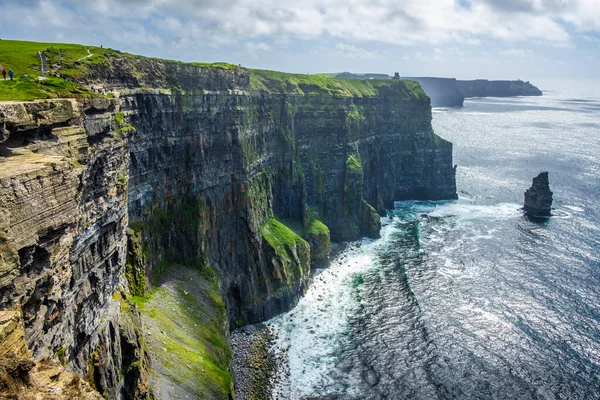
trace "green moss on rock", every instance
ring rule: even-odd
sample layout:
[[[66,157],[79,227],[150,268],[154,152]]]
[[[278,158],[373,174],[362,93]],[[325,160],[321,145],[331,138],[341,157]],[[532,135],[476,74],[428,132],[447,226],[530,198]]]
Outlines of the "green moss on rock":
[[[143,249],[142,232],[131,229],[127,229],[128,245],[128,250],[127,261],[125,269],[125,276],[127,280],[130,293],[135,296],[144,297],[148,288],[146,273],[146,262]]]
[[[289,284],[294,282],[308,272],[310,264],[310,247],[308,243],[292,230],[274,218],[269,218],[263,225],[260,230],[262,236],[274,250],[280,261],[282,266],[281,277]]]
[[[346,163],[346,167],[348,171],[356,173],[361,173],[362,175],[362,166],[359,155],[357,154],[352,154],[347,158]]]

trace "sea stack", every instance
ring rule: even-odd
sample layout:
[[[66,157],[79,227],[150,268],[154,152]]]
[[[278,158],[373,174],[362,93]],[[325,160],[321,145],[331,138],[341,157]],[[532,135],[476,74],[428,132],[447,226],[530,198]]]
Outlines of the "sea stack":
[[[543,172],[533,179],[532,186],[525,192],[524,201],[524,211],[531,216],[551,216],[551,209],[553,198],[553,194],[550,189],[549,186],[548,172]]]

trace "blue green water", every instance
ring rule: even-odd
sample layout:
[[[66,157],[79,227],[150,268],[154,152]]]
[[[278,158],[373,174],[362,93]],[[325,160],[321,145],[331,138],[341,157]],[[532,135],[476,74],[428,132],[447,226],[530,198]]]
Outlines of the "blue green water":
[[[544,97],[467,100],[463,109],[434,110],[433,125],[437,133],[453,142],[460,200],[448,202],[399,202],[385,219],[381,239],[360,241],[336,258],[328,269],[319,274],[297,308],[271,321],[279,336],[275,351],[286,351],[289,370],[283,370],[273,398],[317,399],[600,399],[600,83],[549,82],[540,84]],[[546,223],[528,221],[520,210],[524,193],[533,177],[547,169],[555,199],[553,215]]]

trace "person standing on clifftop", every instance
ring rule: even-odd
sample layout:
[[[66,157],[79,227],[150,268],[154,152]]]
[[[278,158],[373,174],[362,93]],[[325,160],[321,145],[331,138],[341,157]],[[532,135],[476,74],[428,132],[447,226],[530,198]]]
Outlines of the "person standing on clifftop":
[[[7,72],[5,68],[2,68],[2,75],[4,80],[6,80],[6,78]]]
[[[11,82],[12,81],[14,76],[14,71],[13,73],[12,69],[9,69],[8,74],[10,78]]]

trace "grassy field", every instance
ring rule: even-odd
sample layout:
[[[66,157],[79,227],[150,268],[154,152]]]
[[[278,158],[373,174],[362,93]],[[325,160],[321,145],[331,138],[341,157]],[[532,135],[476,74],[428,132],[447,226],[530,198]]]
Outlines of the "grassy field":
[[[61,73],[70,76],[76,77],[80,75],[84,72],[87,65],[100,63],[105,61],[107,55],[116,55],[119,53],[114,50],[91,46],[87,46],[76,44],[65,44],[34,42],[10,40],[0,40],[0,63],[8,70],[9,68],[13,70],[18,78],[26,74],[32,77],[37,77],[41,75],[40,58],[37,51],[44,52],[49,66],[54,65],[60,65]]]
[[[8,80],[4,81],[0,79],[0,101],[28,101],[40,99],[61,98],[71,98],[75,97],[80,98],[99,96],[98,94],[94,94],[83,86],[69,81],[65,82],[60,78],[49,78],[45,80],[38,80],[37,78],[25,77],[18,77],[12,81]]]
[[[62,97],[89,97],[94,96],[89,90],[78,84],[55,77],[41,81],[37,79],[41,74],[41,63],[38,51],[44,52],[48,67],[59,67],[60,73],[70,77],[77,78],[84,73],[88,65],[105,61],[107,54],[118,54],[114,50],[82,45],[47,43],[7,40],[0,40],[0,64],[7,70],[12,69],[15,74],[15,80],[0,81],[0,101],[17,100],[22,101],[26,100],[43,99]]]
[[[250,89],[256,91],[262,91],[274,93],[288,93],[306,95],[328,95],[338,97],[365,97],[376,96],[381,87],[397,85],[400,81],[388,80],[344,79],[334,79],[333,74],[293,74],[275,71],[265,70],[250,70]],[[426,96],[418,83],[413,81],[401,81],[409,91],[418,98],[425,98]]]

